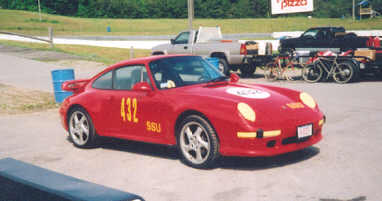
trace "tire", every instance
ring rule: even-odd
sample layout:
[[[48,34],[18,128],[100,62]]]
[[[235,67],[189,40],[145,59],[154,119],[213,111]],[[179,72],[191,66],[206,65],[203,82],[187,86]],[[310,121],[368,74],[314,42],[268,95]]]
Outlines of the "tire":
[[[177,147],[180,154],[182,160],[185,164],[194,168],[204,169],[213,167],[218,156],[219,144],[217,136],[215,131],[207,120],[197,115],[190,115],[182,121],[181,125],[177,131]]]
[[[91,148],[95,146],[96,144],[96,135],[94,127],[92,120],[86,110],[80,107],[77,107],[72,110],[69,115],[68,123],[68,127],[69,135],[70,139],[74,145],[75,146],[81,148]]]
[[[285,71],[284,73],[286,80],[290,81],[294,81],[295,80],[300,76],[299,71],[294,65],[289,65],[285,67]]]
[[[242,78],[243,77],[249,77],[253,75],[256,69],[256,67],[253,63],[252,65],[248,63],[246,64],[244,64],[240,65],[240,70]]]
[[[312,64],[310,64],[302,68],[302,77],[306,82],[311,83],[315,83],[321,80],[323,76],[323,72],[324,70],[318,65]]]
[[[278,72],[276,64],[273,62],[271,62],[267,64],[266,65],[264,69],[264,75],[266,80],[271,81],[276,81],[278,77]]]
[[[219,58],[219,65],[218,67],[220,72],[221,72],[225,75],[229,76],[230,72],[228,71],[230,71],[229,66],[227,62],[224,58]]]
[[[354,74],[351,80],[349,81],[352,82],[358,82],[361,76],[360,62],[359,62],[355,60],[348,60],[343,62],[349,63],[352,67],[354,71]]]
[[[333,75],[333,79],[338,83],[343,84],[351,82],[351,81],[354,77],[355,72],[352,64],[348,62],[341,62],[343,63],[339,63],[336,70],[335,71]]]

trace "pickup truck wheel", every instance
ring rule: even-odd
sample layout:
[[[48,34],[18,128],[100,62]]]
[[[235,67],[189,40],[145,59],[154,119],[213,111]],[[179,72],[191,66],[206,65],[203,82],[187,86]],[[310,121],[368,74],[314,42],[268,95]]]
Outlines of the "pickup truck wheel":
[[[219,71],[228,76],[229,74],[230,69],[229,68],[228,64],[226,60],[222,58],[219,58],[219,65],[218,67]]]
[[[256,68],[256,66],[248,64],[242,64],[240,67],[241,76],[244,77],[250,77],[255,72]]]

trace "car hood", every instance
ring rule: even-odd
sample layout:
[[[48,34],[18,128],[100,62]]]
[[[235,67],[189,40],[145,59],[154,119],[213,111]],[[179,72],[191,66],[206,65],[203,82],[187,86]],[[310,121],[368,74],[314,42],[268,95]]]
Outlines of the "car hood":
[[[296,43],[296,42],[300,42],[302,39],[299,37],[295,37],[297,38],[288,38],[280,40],[280,45],[292,45]]]
[[[220,83],[215,84],[211,83],[211,84],[200,85],[196,86],[192,86],[177,88],[177,97],[182,96],[186,96],[185,98],[189,100],[193,98],[193,101],[208,100],[203,102],[207,104],[220,102],[224,102],[227,104],[236,104],[241,102],[245,103],[249,105],[254,109],[258,111],[271,112],[269,111],[277,112],[288,104],[295,103],[300,101],[299,96],[301,92],[289,89],[257,84],[252,85],[246,84],[238,84],[234,83],[218,84]]]
[[[209,84],[192,87],[179,88],[186,97],[183,97],[191,101],[190,103],[200,102],[200,105],[205,104],[208,110],[220,110],[225,111],[225,115],[227,115],[229,111],[237,111],[237,103],[246,103],[255,111],[258,118],[257,122],[262,124],[279,123],[298,123],[302,124],[311,117],[318,118],[317,114],[319,113],[318,105],[313,109],[302,103],[300,99],[300,92],[295,90],[271,86],[254,84],[253,85],[245,84],[236,84],[231,83],[227,84]],[[308,117],[304,120],[302,117]]]

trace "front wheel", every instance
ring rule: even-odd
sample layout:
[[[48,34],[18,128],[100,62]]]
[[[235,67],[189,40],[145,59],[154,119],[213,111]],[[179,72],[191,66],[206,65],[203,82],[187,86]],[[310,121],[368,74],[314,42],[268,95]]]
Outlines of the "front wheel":
[[[354,69],[352,65],[346,62],[344,62],[339,64],[335,70],[333,75],[333,79],[338,83],[342,84],[350,82],[354,76]]]
[[[182,158],[183,162],[188,165],[195,168],[211,168],[214,164],[218,156],[219,143],[215,132],[210,123],[203,118],[197,115],[192,115],[183,120],[177,132],[177,146]]]
[[[302,76],[305,81],[310,83],[314,83],[320,81],[322,79],[323,75],[323,70],[319,65],[315,64],[309,64],[303,68],[302,71]]]
[[[293,81],[297,79],[300,75],[299,70],[292,64],[293,65],[289,65],[285,67],[284,75],[287,80],[289,81]]]
[[[82,108],[74,108],[70,113],[68,122],[69,134],[71,140],[76,147],[83,148],[89,148],[94,146],[95,145],[96,137],[95,130],[91,119],[88,113]]]
[[[278,76],[278,72],[277,65],[273,62],[271,62],[267,64],[264,69],[264,75],[266,79],[266,80],[270,81],[274,81],[277,80]]]

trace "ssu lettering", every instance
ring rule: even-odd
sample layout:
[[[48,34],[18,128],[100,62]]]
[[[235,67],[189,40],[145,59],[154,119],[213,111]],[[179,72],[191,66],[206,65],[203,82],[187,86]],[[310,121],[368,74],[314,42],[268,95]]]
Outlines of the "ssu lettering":
[[[161,133],[161,124],[156,122],[148,121],[146,123],[146,127],[147,131],[158,133]]]

